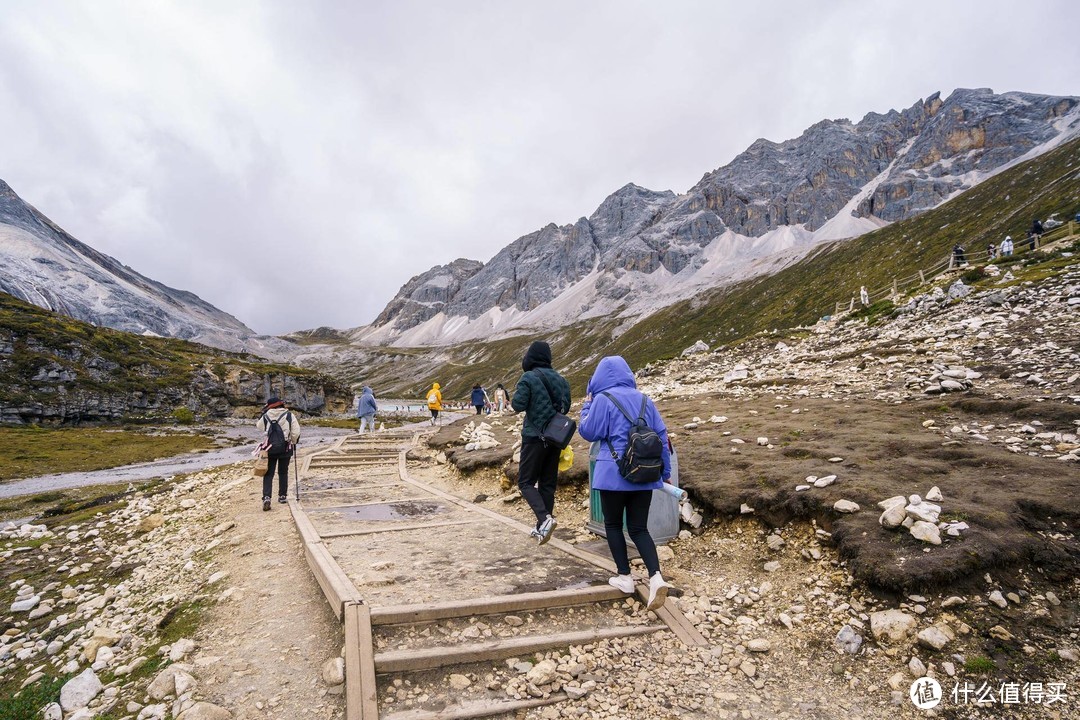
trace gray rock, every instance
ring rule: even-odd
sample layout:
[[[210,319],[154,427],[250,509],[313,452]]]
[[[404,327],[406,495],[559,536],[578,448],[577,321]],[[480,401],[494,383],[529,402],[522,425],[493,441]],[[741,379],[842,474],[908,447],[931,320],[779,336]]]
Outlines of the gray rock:
[[[555,662],[551,660],[543,660],[532,667],[525,675],[526,680],[538,686],[546,685],[555,681],[558,677],[557,666]]]
[[[848,514],[857,512],[860,510],[860,506],[856,503],[845,499],[841,499],[836,501],[833,506],[833,509],[838,512]]]
[[[901,503],[893,505],[884,511],[879,518],[879,524],[884,527],[892,529],[900,526],[907,516],[905,505]]]
[[[834,639],[834,643],[837,648],[846,653],[853,655],[859,652],[864,638],[849,625],[845,624],[838,633]]]
[[[682,351],[681,355],[685,356],[704,353],[709,351],[709,345],[698,339],[692,346],[688,347]]]
[[[871,632],[876,641],[882,642],[899,643],[907,639],[916,628],[917,622],[914,617],[900,610],[892,609],[870,614]]]
[[[913,523],[909,531],[912,536],[921,541],[934,545],[941,545],[940,531],[937,526],[931,523],[920,520]]]
[[[746,643],[746,648],[749,652],[758,653],[767,653],[771,648],[771,644],[767,639],[761,638],[755,638]]]
[[[1005,609],[1008,605],[1007,601],[999,590],[994,590],[989,596],[989,601],[1000,608]]]
[[[334,686],[342,684],[345,680],[345,663],[343,658],[339,656],[328,659],[322,664],[320,672],[323,682],[330,686]]]
[[[921,630],[917,635],[917,640],[919,644],[926,648],[934,650],[940,650],[954,638],[952,631],[946,625],[935,625]]]
[[[182,712],[177,716],[177,720],[232,720],[233,714],[228,710],[224,708],[206,701],[199,701],[186,710]]]
[[[179,664],[173,664],[160,671],[148,687],[147,693],[153,700],[162,700],[170,696],[177,696],[183,693],[183,689],[194,686],[195,680],[187,671],[189,667]]]
[[[70,680],[62,686],[60,694],[60,705],[65,713],[72,712],[89,704],[103,689],[103,685],[93,670],[88,668]]]

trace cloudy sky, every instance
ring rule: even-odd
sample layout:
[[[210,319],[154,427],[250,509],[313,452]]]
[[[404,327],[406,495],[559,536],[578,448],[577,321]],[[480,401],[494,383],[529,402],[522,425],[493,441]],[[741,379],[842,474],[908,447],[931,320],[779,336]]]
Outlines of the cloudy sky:
[[[296,0],[116,0],[28,2],[0,1],[0,178],[76,237],[154,279],[195,293],[263,333],[278,333],[324,325],[344,328],[369,323],[409,277],[462,256],[487,261],[505,244],[550,222],[573,223],[626,182],[682,192],[760,137],[785,140],[817,121],[909,106],[932,92],[970,87],[1080,95],[1080,6],[1073,0],[996,0],[883,3],[844,0],[775,2],[499,1],[495,2]]]

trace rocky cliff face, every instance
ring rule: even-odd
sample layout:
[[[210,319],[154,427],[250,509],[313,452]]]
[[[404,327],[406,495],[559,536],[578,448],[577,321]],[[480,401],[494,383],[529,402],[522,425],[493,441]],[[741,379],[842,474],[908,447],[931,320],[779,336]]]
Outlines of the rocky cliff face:
[[[278,357],[291,345],[276,338],[259,336],[234,317],[218,309],[189,292],[174,289],[147,278],[74,238],[20,198],[7,183],[0,180],[0,290],[22,300],[85,322],[133,333],[185,339],[232,351],[247,351]]]
[[[56,423],[155,420],[171,420],[176,409],[187,408],[200,417],[252,416],[272,393],[284,398],[293,409],[311,414],[345,411],[353,402],[350,388],[318,373],[284,365],[275,365],[177,340],[139,336],[83,324],[0,293],[0,423]]]
[[[795,139],[775,143],[761,138],[727,165],[707,174],[682,196],[628,185],[609,196],[591,216],[563,226],[552,224],[512,242],[485,265],[461,259],[410,280],[372,325],[354,334],[361,342],[448,343],[526,327],[554,327],[578,316],[645,310],[638,296],[654,297],[661,304],[691,295],[699,289],[760,272],[761,260],[782,251],[798,258],[818,241],[854,236],[932,208],[1014,162],[1041,153],[1080,130],[1080,98],[1013,93],[1000,94],[984,89],[957,90],[944,100],[936,93],[902,111],[868,114],[856,124],[845,119],[820,121]]]

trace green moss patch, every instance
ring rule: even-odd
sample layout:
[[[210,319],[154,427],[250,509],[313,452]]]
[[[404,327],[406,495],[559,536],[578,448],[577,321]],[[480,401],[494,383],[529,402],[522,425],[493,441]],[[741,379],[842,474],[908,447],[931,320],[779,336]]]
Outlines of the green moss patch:
[[[212,439],[206,435],[168,431],[122,430],[103,428],[66,428],[48,429],[32,427],[0,427],[0,446],[5,448],[6,461],[0,467],[0,481],[67,472],[80,472],[106,469],[215,447]]]

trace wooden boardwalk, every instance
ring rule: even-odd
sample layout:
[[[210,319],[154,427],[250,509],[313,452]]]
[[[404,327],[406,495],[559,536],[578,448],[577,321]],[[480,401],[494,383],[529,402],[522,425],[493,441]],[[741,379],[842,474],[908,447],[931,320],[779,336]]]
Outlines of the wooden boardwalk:
[[[485,698],[433,710],[392,708],[379,712],[379,676],[430,671],[473,663],[488,662],[613,638],[671,631],[687,646],[707,647],[708,643],[670,602],[655,613],[664,625],[649,625],[629,616],[613,621],[609,610],[627,597],[604,582],[615,570],[612,561],[553,537],[542,552],[528,536],[532,527],[422,482],[408,473],[407,452],[418,444],[423,434],[397,431],[344,437],[332,446],[304,459],[300,475],[300,498],[288,502],[312,572],[336,616],[344,623],[347,720],[421,720],[501,715],[566,700],[564,693],[518,700]],[[519,612],[553,612],[573,608],[597,608],[595,624],[585,627],[425,645],[393,647],[393,638],[375,640],[381,629],[400,633],[436,623]],[[645,587],[638,585],[638,592],[644,601]]]

